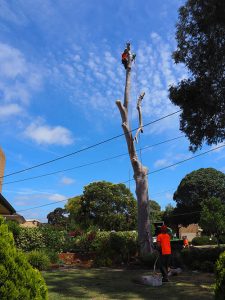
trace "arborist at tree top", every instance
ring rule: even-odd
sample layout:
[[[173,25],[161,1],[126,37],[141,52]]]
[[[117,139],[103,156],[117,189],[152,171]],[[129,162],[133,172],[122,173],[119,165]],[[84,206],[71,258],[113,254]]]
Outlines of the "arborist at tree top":
[[[128,57],[129,53],[128,55],[128,49],[126,48],[122,54],[122,64],[123,64],[125,69],[127,69],[128,61]]]
[[[127,48],[125,48],[124,52],[122,54],[122,64],[123,64],[125,69],[127,69],[128,65],[129,51],[128,49],[130,49],[130,43],[127,43]],[[135,60],[136,54],[132,54],[132,56],[131,61]]]
[[[157,237],[157,245],[160,251],[160,270],[162,274],[163,278],[162,279],[163,282],[168,282],[168,270],[170,261],[171,251],[170,236],[167,232],[167,226],[165,225],[164,224],[161,228],[161,232]]]

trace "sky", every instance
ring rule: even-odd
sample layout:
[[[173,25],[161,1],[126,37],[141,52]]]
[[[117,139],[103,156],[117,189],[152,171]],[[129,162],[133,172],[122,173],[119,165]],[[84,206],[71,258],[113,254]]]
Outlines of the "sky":
[[[136,107],[136,101],[139,94],[144,91],[145,95],[143,102],[143,123],[146,124],[179,110],[168,98],[168,87],[188,77],[188,72],[184,65],[175,65],[171,56],[176,47],[175,33],[178,16],[178,8],[185,2],[180,0],[59,0],[0,0],[0,145],[6,156],[5,175],[13,173],[67,155],[122,134],[120,113],[115,103],[118,99],[123,100],[125,77],[125,72],[121,62],[121,56],[127,41],[131,41],[132,51],[138,55],[132,69],[132,80],[129,116],[132,129],[138,127],[138,117]],[[12,175],[4,177],[2,193],[15,209],[27,219],[37,219],[45,223],[47,214],[57,207],[64,207],[67,199],[82,194],[83,188],[91,182],[104,180],[115,183],[124,183],[135,195],[135,185],[124,135],[99,145],[45,165]],[[139,159],[153,173],[148,176],[150,198],[158,202],[163,210],[170,202],[174,207],[173,194],[182,179],[187,174],[200,168],[212,167],[224,172],[225,168],[224,158],[225,152],[222,148],[178,165],[157,172],[157,170],[186,159],[194,155],[188,150],[189,142],[179,130],[179,113],[145,127],[137,145]],[[204,145],[195,155],[216,147]],[[29,178],[55,172],[59,173],[34,179]],[[150,146],[175,138],[177,139],[152,147]],[[51,205],[36,208],[47,204]],[[100,159],[105,161],[97,163]]]

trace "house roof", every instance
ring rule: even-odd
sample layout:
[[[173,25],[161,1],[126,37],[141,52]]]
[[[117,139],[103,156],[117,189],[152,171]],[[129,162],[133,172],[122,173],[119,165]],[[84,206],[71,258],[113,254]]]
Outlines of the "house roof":
[[[11,205],[3,196],[0,192],[0,205],[2,205],[4,207],[12,214],[16,213],[16,211]]]

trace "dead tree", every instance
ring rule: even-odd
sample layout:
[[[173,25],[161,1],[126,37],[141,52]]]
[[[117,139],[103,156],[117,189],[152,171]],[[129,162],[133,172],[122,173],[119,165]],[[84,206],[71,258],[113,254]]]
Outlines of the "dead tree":
[[[138,139],[138,134],[143,131],[141,104],[144,97],[145,93],[142,93],[139,97],[137,101],[137,108],[139,116],[139,126],[136,133],[134,139],[132,133],[129,123],[129,117],[128,112],[130,99],[131,77],[131,73],[134,57],[131,52],[130,43],[127,43],[127,55],[126,78],[124,96],[124,104],[119,100],[115,101],[118,107],[121,115],[122,122],[122,126],[126,140],[127,145],[131,163],[134,173],[134,179],[136,183],[136,192],[138,207],[138,239],[140,250],[140,254],[143,255],[153,251],[152,244],[152,238],[150,226],[149,213],[148,185],[148,168],[142,165],[142,162],[139,160],[135,146],[135,141],[139,140]]]

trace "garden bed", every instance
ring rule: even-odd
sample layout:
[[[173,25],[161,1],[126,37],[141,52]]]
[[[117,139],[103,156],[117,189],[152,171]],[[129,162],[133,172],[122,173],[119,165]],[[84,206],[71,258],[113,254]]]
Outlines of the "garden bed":
[[[59,258],[62,263],[66,265],[70,265],[75,266],[89,268],[93,266],[93,259],[95,256],[95,254],[93,253],[72,253],[68,252],[66,253],[61,253],[59,254]]]

